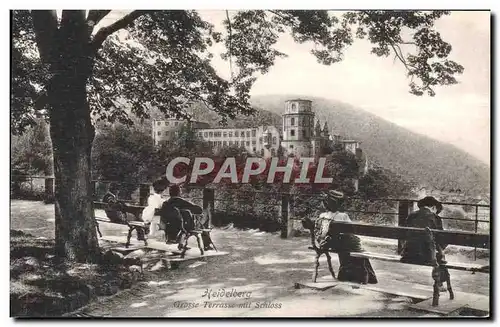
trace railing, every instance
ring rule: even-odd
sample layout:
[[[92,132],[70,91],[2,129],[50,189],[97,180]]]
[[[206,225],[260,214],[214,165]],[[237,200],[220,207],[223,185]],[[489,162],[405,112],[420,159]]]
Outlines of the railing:
[[[299,220],[306,215],[315,215],[322,209],[317,193],[294,193],[262,191],[253,189],[244,190],[240,187],[235,194],[222,192],[223,190],[199,187],[191,187],[185,196],[195,202],[202,201],[204,208],[211,205],[212,210],[224,211],[228,207],[239,209],[257,214],[254,208],[255,203],[264,203],[266,214],[278,216],[280,233],[282,238],[290,237]],[[373,222],[381,224],[404,226],[409,213],[416,209],[417,200],[400,198],[374,198],[366,199],[358,197],[348,197],[346,201],[345,211],[350,215],[353,221]],[[443,210],[441,218],[445,221],[444,226],[446,230],[464,230],[489,234],[490,220],[490,205],[461,202],[442,202],[445,208],[460,208],[465,214],[465,218],[445,216],[454,210]],[[24,185],[33,191],[43,189],[44,198],[54,198],[54,177],[48,176],[18,176]],[[139,185],[130,183],[117,183],[123,186],[130,185],[136,195],[124,200],[145,207],[151,188],[151,184],[144,183]],[[92,185],[94,201],[100,200],[104,194],[110,181],[100,180],[93,180]],[[401,247],[401,242],[398,242],[398,252]],[[474,249],[474,258],[476,258],[476,249]],[[474,219],[467,218],[472,214]],[[195,190],[203,190],[201,194]],[[301,212],[301,208],[308,209]]]

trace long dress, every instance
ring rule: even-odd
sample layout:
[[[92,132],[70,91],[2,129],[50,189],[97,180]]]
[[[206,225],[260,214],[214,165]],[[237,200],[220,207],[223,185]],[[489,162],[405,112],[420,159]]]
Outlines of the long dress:
[[[161,196],[160,194],[154,193],[149,196],[147,205],[144,209],[142,213],[142,220],[151,224],[154,218],[156,209],[160,209],[164,201]],[[152,223],[150,231],[150,237],[154,237],[156,232],[156,227]]]
[[[363,252],[360,239],[355,234],[339,233],[334,233],[334,231],[328,227],[330,235],[324,244],[335,251],[338,255],[340,265],[338,275],[338,279],[341,281],[347,281],[365,284],[377,284],[378,280],[369,260],[365,258],[356,258],[350,256],[350,252]],[[322,220],[339,221],[350,223],[351,221],[348,215],[342,212],[333,212],[329,211],[321,214],[319,218]]]

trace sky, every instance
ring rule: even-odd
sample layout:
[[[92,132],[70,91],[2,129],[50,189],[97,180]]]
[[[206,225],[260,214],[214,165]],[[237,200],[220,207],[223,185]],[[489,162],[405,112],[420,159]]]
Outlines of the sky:
[[[362,109],[415,132],[452,144],[476,157],[485,163],[490,164],[490,11],[454,11],[448,16],[442,17],[436,24],[436,28],[444,40],[450,43],[453,48],[449,58],[464,66],[464,73],[458,76],[459,84],[436,88],[436,97],[423,96],[419,97],[410,94],[404,67],[391,57],[383,58],[370,54],[371,46],[368,41],[357,40],[345,52],[345,59],[341,62],[328,66],[320,65],[311,54],[309,46],[297,44],[288,36],[282,36],[277,43],[277,48],[289,56],[285,58],[279,58],[267,74],[259,77],[251,91],[251,95],[282,94],[299,94],[303,96],[317,96],[344,102]],[[201,16],[219,28],[225,16],[225,11],[201,11]],[[222,76],[229,76],[229,63],[215,59],[214,66]],[[106,25],[121,16],[122,12],[113,12],[101,24]],[[212,49],[217,54],[218,48]]]

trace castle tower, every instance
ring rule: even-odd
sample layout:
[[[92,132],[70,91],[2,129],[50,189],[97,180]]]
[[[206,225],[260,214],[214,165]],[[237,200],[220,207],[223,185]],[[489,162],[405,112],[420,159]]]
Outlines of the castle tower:
[[[316,121],[315,130],[315,136],[317,137],[321,137],[321,125],[319,119]]]
[[[285,152],[285,155],[305,156],[306,157],[312,155],[312,147],[311,140],[314,136],[314,114],[312,110],[312,103],[310,100],[296,99],[285,101],[285,112],[283,115],[283,139],[281,144]]]
[[[327,139],[329,139],[329,129],[327,121],[325,121],[322,132],[323,135],[321,135]]]

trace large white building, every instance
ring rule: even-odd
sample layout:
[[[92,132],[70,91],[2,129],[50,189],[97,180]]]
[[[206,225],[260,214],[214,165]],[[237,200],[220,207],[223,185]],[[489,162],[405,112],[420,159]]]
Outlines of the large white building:
[[[281,130],[275,126],[264,126],[244,128],[210,128],[208,123],[197,121],[190,121],[191,126],[196,132],[198,137],[209,143],[215,148],[219,148],[231,146],[237,146],[245,148],[247,152],[264,157],[276,156],[281,151],[283,155],[287,156],[291,155],[301,157],[314,157],[322,154],[324,150],[330,148],[335,144],[339,144],[346,150],[353,153],[358,158],[366,161],[360,147],[360,142],[353,140],[344,140],[338,135],[330,135],[326,121],[322,128],[319,120],[316,120],[311,101],[303,99],[293,99],[285,102],[284,114],[282,116],[282,126]],[[181,128],[189,123],[182,120],[170,119],[166,120],[153,120],[152,132],[155,145],[173,140],[178,134]]]

